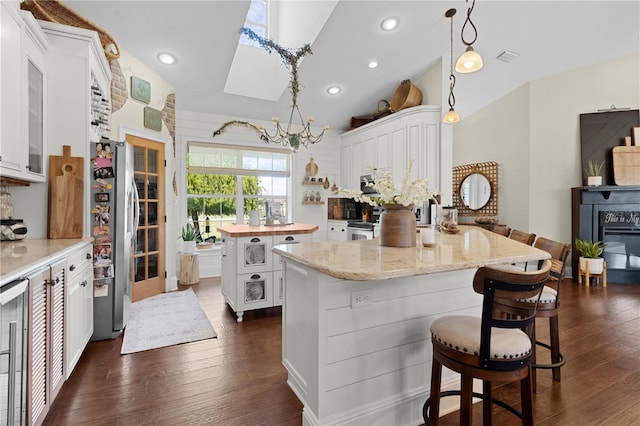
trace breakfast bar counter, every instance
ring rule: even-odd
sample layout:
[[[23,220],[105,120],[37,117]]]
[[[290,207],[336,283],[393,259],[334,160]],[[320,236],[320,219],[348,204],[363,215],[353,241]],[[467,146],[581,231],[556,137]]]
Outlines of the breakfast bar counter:
[[[419,237],[417,246],[410,248],[380,247],[378,239],[342,242],[325,242],[275,246],[272,251],[283,258],[284,301],[282,314],[283,363],[288,372],[288,383],[303,404],[303,425],[422,425],[422,406],[429,394],[432,353],[429,328],[434,319],[442,315],[480,315],[482,297],[473,291],[472,280],[477,268],[482,266],[528,262],[535,265],[536,260],[550,258],[548,253],[477,227],[462,225],[460,234],[438,234],[434,247],[422,247]],[[457,375],[443,371],[443,389],[459,387]],[[450,398],[442,401],[441,414],[455,408]]]

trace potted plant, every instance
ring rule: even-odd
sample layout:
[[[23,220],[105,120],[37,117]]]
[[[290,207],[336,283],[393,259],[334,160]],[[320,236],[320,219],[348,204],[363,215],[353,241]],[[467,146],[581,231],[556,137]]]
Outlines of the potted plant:
[[[596,241],[576,239],[575,242],[575,246],[580,255],[579,262],[579,267],[580,271],[587,271],[591,274],[601,274],[603,271],[604,260],[601,256],[604,250],[606,244],[601,241]]]
[[[592,160],[588,160],[588,168],[585,170],[587,174],[587,182],[589,186],[597,186],[602,185],[602,179],[601,170],[604,165],[605,161],[599,162]]]
[[[191,225],[187,224],[182,229],[180,238],[183,240],[182,247],[182,252],[190,254],[195,252],[196,246],[196,235],[194,230]]]

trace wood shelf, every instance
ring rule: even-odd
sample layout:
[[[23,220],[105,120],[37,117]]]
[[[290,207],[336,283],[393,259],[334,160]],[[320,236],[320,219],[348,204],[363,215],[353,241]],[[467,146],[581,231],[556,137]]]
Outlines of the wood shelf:
[[[303,201],[302,204],[305,205],[322,205],[326,203],[323,201]]]
[[[303,181],[302,184],[305,185],[317,185],[321,186],[324,185],[325,182],[324,181],[320,182],[316,181],[312,182],[313,181]]]

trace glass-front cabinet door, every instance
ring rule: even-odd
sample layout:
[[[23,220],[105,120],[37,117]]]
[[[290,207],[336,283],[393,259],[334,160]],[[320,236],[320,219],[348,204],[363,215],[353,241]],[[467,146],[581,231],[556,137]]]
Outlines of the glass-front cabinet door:
[[[44,169],[43,165],[44,157],[44,97],[43,93],[44,87],[44,74],[30,59],[28,62],[28,117],[27,121],[28,141],[28,157],[27,172],[39,175],[44,175]]]

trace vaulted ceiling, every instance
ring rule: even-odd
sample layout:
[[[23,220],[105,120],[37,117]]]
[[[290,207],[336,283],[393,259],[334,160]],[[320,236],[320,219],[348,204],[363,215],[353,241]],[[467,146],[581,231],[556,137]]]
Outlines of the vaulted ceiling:
[[[443,15],[448,8],[456,8],[454,38],[455,58],[464,51],[460,33],[469,4],[463,0],[437,1],[397,1],[339,0],[312,44],[313,55],[306,57],[300,67],[301,92],[298,101],[303,115],[313,116],[318,127],[327,124],[336,129],[348,129],[349,117],[367,115],[376,109],[380,99],[390,99],[402,79],[419,79],[428,69],[443,62],[443,94],[448,90],[450,20]],[[527,82],[564,71],[639,53],[640,49],[639,25],[640,1],[491,1],[477,0],[472,17],[479,35],[474,47],[484,58],[484,69],[473,74],[457,75],[456,108],[463,118]],[[277,101],[267,101],[248,96],[225,93],[224,89],[249,5],[249,0],[217,1],[65,1],[69,6],[110,33],[121,47],[148,65],[176,87],[176,109],[227,115],[252,119],[271,120],[273,116],[287,117],[291,99],[286,87]],[[396,30],[387,32],[380,30],[380,22],[387,16],[398,16],[400,24]],[[160,64],[156,57],[162,50],[174,53],[179,60],[172,66]],[[508,64],[496,57],[505,50],[518,53],[517,58]],[[331,97],[326,90],[330,85],[338,85],[343,89],[340,94]],[[246,71],[258,77],[266,72],[255,65]],[[368,69],[367,64],[374,59],[380,63],[377,69]],[[298,11],[300,17],[307,19],[315,13]],[[288,70],[278,62],[282,74],[288,77]],[[297,0],[312,6],[316,1]],[[440,99],[430,99],[430,103],[440,104]]]

